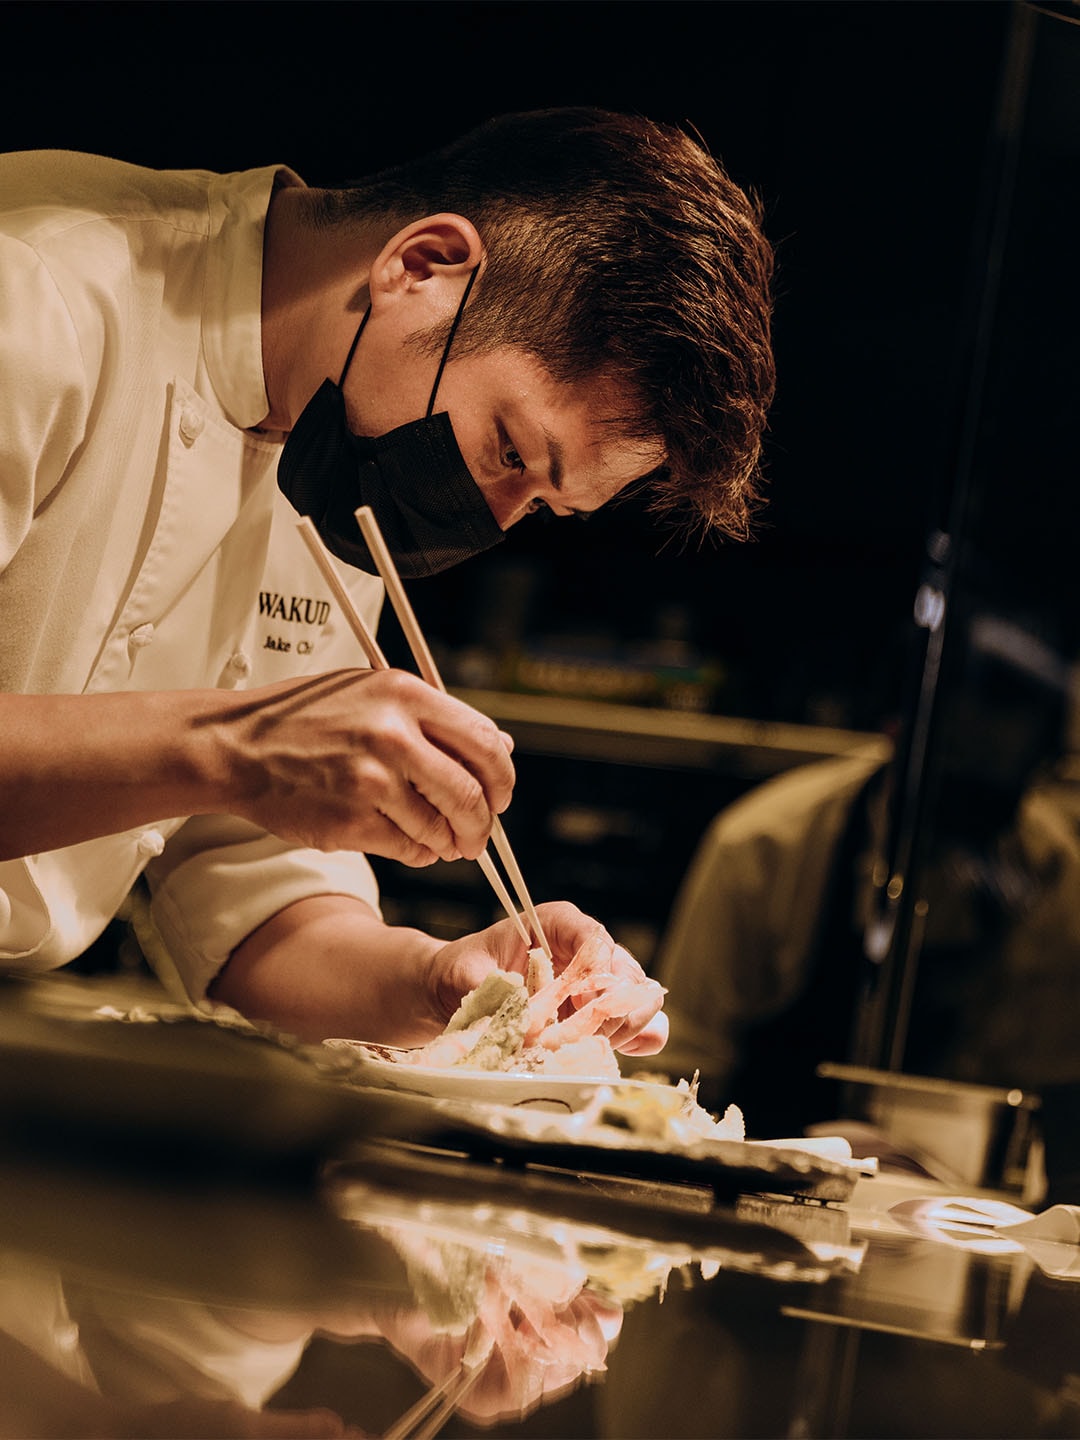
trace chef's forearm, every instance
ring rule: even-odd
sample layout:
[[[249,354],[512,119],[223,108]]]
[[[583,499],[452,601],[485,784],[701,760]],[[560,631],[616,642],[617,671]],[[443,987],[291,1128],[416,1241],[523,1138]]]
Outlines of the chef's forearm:
[[[262,1019],[305,1040],[316,1041],[333,1036],[374,1040],[389,1044],[414,1045],[433,1038],[445,1026],[448,1011],[439,1008],[433,962],[442,942],[414,929],[387,926],[364,901],[346,895],[319,895],[298,901],[276,914],[238,946],[210,989],[211,998],[230,1005],[252,1019]]]
[[[220,811],[233,783],[217,718],[235,699],[214,691],[130,692],[95,695],[0,695],[0,859],[10,859],[73,844],[167,818]]]

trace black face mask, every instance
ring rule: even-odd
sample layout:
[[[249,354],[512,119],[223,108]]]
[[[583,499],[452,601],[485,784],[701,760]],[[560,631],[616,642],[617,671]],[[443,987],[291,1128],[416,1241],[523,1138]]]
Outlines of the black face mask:
[[[376,567],[354,516],[359,506],[370,505],[399,573],[407,579],[436,574],[495,545],[505,537],[463,460],[447,413],[432,414],[439,383],[476,274],[472,271],[444,348],[424,418],[407,423],[377,438],[356,436],[348,428],[342,386],[371,310],[365,313],[337,384],[328,378],[308,403],[286,439],[278,465],[278,485],[299,514],[310,516],[327,548],[346,563],[374,572]]]

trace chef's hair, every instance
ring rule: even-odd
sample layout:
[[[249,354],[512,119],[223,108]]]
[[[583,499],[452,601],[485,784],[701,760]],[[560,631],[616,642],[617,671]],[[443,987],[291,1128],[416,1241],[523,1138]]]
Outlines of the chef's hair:
[[[646,478],[652,510],[703,530],[744,537],[763,496],[762,443],[776,379],[770,337],[773,249],[764,234],[761,200],[735,183],[697,140],[675,127],[593,108],[569,107],[511,114],[489,120],[443,148],[318,197],[319,223],[369,221],[375,213],[403,224],[421,215],[450,210],[474,223],[485,246],[485,264],[453,346],[455,357],[513,344],[536,355],[559,383],[615,381],[632,399],[632,413],[617,416],[619,435],[664,447],[665,463]],[[434,351],[446,340],[444,331],[423,337]]]

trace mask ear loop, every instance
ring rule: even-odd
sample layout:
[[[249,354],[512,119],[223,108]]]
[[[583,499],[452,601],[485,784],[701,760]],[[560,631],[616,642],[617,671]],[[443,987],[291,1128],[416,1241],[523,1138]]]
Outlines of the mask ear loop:
[[[424,419],[431,418],[439,385],[448,359],[450,348],[458,329],[470,294],[479,271],[479,265],[471,272],[449,332],[428,403]]]
[[[370,316],[371,308],[370,303],[365,311],[351,345],[338,382],[338,390],[342,388],[348,371],[352,362],[358,343]]]
[[[449,332],[432,389],[424,417],[429,419],[432,413],[438,388],[447,362],[450,348],[458,329],[470,294],[479,270],[479,265],[471,272]],[[371,307],[369,303],[362,318],[347,355],[338,383],[338,389],[342,388],[359,342],[371,314]]]

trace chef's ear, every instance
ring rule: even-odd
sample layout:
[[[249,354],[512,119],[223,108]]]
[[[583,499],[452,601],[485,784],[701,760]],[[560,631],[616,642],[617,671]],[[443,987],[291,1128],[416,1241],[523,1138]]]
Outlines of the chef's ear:
[[[445,290],[445,304],[455,308],[461,297],[462,282],[482,262],[484,248],[477,230],[465,217],[452,213],[442,213],[416,220],[397,232],[383,248],[371,266],[368,283],[373,311],[403,300],[418,299],[441,306]]]

